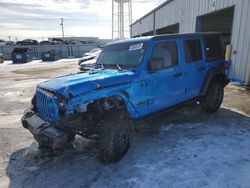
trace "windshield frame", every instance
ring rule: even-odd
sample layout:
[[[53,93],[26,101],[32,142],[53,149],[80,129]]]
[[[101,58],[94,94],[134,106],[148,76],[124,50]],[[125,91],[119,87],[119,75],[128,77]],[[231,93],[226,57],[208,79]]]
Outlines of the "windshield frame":
[[[130,41],[132,42],[127,42],[121,43],[111,44],[104,47],[101,52],[98,58],[97,57],[96,65],[104,65],[105,69],[108,67],[108,68],[112,67],[117,68],[117,65],[121,67],[123,69],[138,69],[141,65],[143,62],[148,46],[147,42],[145,41]],[[104,53],[107,48],[118,46],[120,47],[122,45],[127,45],[131,47],[132,46],[137,45],[139,44],[143,44],[142,48],[137,50],[142,50],[143,48],[143,51],[140,58],[140,62],[139,63],[135,65],[129,64],[119,64],[119,62],[112,64],[108,64],[102,63],[100,62],[100,58],[102,54],[103,53]]]

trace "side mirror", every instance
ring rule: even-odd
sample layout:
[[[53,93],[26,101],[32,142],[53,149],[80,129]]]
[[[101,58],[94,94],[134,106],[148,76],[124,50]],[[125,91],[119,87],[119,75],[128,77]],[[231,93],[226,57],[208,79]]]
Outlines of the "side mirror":
[[[232,46],[231,44],[230,44],[226,46],[225,60],[227,62],[229,62],[231,56]]]
[[[158,70],[160,70],[164,68],[164,58],[158,57],[154,57],[150,59],[149,66],[149,73],[153,73],[157,71]]]

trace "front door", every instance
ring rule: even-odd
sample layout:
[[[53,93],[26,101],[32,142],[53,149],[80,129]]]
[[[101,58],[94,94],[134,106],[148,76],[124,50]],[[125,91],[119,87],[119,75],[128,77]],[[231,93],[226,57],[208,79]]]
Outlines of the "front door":
[[[184,73],[183,68],[180,63],[179,45],[178,40],[169,40],[161,42],[156,42],[153,47],[152,53],[149,64],[149,67],[155,63],[158,65],[162,65],[157,71],[151,72],[149,68],[146,84],[148,93],[148,97],[147,101],[148,107],[151,112],[160,110],[172,106],[181,102],[185,100],[185,88]]]

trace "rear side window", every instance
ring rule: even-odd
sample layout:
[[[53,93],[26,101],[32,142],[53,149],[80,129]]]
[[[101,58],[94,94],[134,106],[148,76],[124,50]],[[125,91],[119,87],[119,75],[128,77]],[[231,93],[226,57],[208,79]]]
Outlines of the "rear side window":
[[[196,40],[188,40],[184,41],[185,55],[186,63],[189,63],[198,61],[202,60],[202,56],[201,41],[198,39],[194,39]]]
[[[211,37],[207,37],[204,39],[206,52],[206,59],[207,61],[211,61],[221,59],[225,58],[223,56],[223,52],[221,43],[220,38],[219,36],[213,36]]]
[[[159,59],[163,60],[164,64],[164,68],[176,66],[178,63],[178,51],[176,42],[166,42],[158,44],[157,44],[154,46],[152,55],[151,60],[155,60]]]

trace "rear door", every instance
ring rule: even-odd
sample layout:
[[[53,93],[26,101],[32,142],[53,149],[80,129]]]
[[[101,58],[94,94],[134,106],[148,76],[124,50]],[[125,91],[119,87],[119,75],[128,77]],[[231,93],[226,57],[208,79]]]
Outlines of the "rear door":
[[[150,60],[157,59],[161,59],[164,64],[163,68],[153,73],[148,73],[146,82],[147,87],[148,97],[147,103],[150,111],[156,111],[161,109],[166,108],[179,103],[185,100],[185,84],[183,67],[181,65],[180,61],[179,44],[179,40],[166,40],[168,41],[155,42],[153,48]]]
[[[200,89],[203,83],[205,77],[206,71],[206,62],[204,57],[202,41],[201,39],[197,37],[198,38],[193,38],[183,39],[183,43],[182,41],[184,52],[185,71],[186,83],[186,99],[190,99],[195,97],[199,95]]]

